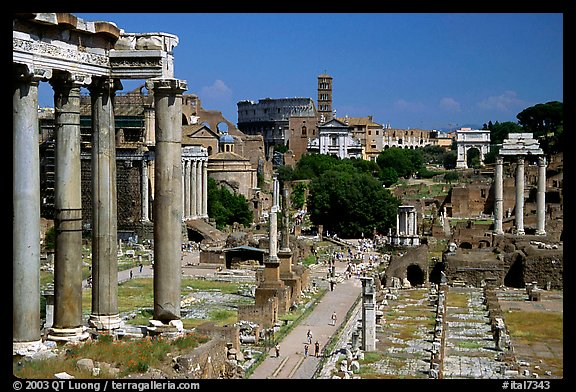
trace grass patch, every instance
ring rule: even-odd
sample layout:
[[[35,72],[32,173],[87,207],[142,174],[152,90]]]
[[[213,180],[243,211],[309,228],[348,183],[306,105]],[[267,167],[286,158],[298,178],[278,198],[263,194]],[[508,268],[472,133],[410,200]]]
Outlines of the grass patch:
[[[459,341],[456,346],[460,348],[467,349],[479,349],[485,346],[481,343],[476,341]]]
[[[52,379],[55,373],[65,372],[77,378],[111,378],[111,375],[105,372],[95,377],[90,372],[81,370],[75,365],[78,360],[84,358],[89,358],[97,362],[105,362],[120,369],[119,377],[124,377],[130,374],[144,372],[151,367],[158,368],[171,369],[172,358],[195,348],[209,339],[193,332],[175,339],[149,338],[134,340],[114,340],[110,335],[102,335],[96,340],[90,340],[82,344],[71,346],[65,350],[56,358],[34,361],[14,361],[13,366],[13,375],[22,378]]]
[[[446,296],[446,305],[449,306],[459,308],[467,308],[468,306],[468,295],[464,293],[461,293],[450,291],[449,290]]]
[[[542,341],[557,340],[563,342],[563,313],[519,311],[513,311],[505,314],[504,318],[510,334],[512,338],[516,338],[524,340],[527,342]]]

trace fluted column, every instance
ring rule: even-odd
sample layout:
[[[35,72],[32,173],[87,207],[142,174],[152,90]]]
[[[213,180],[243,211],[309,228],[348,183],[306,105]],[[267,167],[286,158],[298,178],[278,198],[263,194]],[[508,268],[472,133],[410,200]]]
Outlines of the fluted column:
[[[118,80],[100,78],[93,81],[89,88],[91,94],[92,112],[92,157],[91,161],[92,203],[92,309],[89,322],[91,326],[106,330],[115,329],[121,326],[122,322],[118,314],[118,277],[117,242],[117,201],[115,127],[114,116],[114,101],[115,91],[123,87]]]
[[[537,224],[536,235],[546,235],[545,226],[545,214],[546,210],[545,205],[546,181],[546,156],[538,156],[538,174],[537,197]]]
[[[153,79],[147,81],[147,89],[153,91],[154,97],[156,142],[155,177],[154,222],[154,319],[166,323],[172,320],[180,318],[181,247],[182,237],[181,219],[182,215],[182,171],[181,148],[182,94],[186,89],[186,81],[174,79]]]
[[[202,185],[203,181],[202,174],[203,173],[202,168],[202,161],[197,161],[196,172],[196,209],[197,215],[199,218],[202,214]]]
[[[494,184],[495,188],[494,223],[494,234],[500,235],[504,233],[503,230],[503,157],[499,155],[496,158],[496,162]]]
[[[14,69],[13,92],[13,130],[12,145],[13,217],[12,306],[12,316],[13,352],[17,353],[22,349],[31,349],[36,350],[41,346],[40,323],[40,178],[38,112],[38,83],[41,78],[27,67],[18,67]]]
[[[208,163],[207,159],[202,161],[202,217],[204,218],[208,218],[208,173],[207,169]]]
[[[184,184],[183,188],[184,198],[184,219],[190,219],[190,178],[191,174],[190,172],[191,160],[187,158],[184,162]]]
[[[516,184],[516,196],[515,219],[516,229],[518,235],[524,235],[524,194],[524,156],[517,156]]]
[[[55,247],[54,280],[55,300],[53,328],[49,332],[48,339],[57,340],[80,340],[88,337],[83,327],[82,313],[82,228],[81,177],[80,150],[80,86],[90,83],[90,78],[82,75],[62,73],[51,79],[55,97],[55,219],[56,243]]]
[[[192,160],[191,176],[190,189],[189,189],[191,196],[191,214],[192,218],[196,218],[198,214],[197,201],[198,197],[197,196],[197,185],[198,179],[197,172],[198,160]]]

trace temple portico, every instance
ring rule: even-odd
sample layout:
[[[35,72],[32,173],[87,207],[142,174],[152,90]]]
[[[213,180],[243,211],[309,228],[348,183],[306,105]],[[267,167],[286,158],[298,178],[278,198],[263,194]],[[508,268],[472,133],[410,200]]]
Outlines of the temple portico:
[[[183,219],[186,220],[199,218],[204,219],[208,219],[207,191],[208,187],[208,153],[206,147],[196,146],[182,147],[183,183]]]
[[[396,220],[396,231],[395,235],[389,234],[388,242],[394,246],[418,246],[420,243],[420,239],[418,233],[417,214],[416,207],[409,205],[400,205],[398,209]]]
[[[111,22],[88,22],[66,13],[28,13],[13,15],[13,206],[13,350],[15,354],[37,349],[41,340],[40,305],[40,216],[38,100],[38,82],[48,81],[54,92],[55,122],[55,258],[53,322],[46,339],[68,341],[87,339],[88,333],[82,319],[82,217],[80,169],[80,88],[85,87],[90,91],[92,110],[92,271],[93,275],[92,306],[89,323],[93,328],[106,330],[118,328],[121,324],[118,314],[117,295],[117,232],[114,103],[115,92],[121,87],[120,79],[146,79],[148,89],[154,92],[155,140],[149,146],[154,149],[154,197],[153,211],[155,264],[154,285],[155,319],[163,322],[179,318],[180,286],[182,191],[181,130],[182,92],[186,90],[186,81],[174,79],[173,48],[179,43],[176,36],[164,33],[125,33]],[[144,160],[142,173],[143,195],[148,196],[147,182],[149,160]],[[143,204],[142,221],[149,220],[148,200]],[[206,205],[200,204],[199,212],[206,212]]]
[[[525,172],[524,168],[526,160],[531,157],[536,157],[538,166],[538,177],[536,203],[537,225],[535,235],[545,235],[545,208],[546,174],[546,159],[543,152],[538,143],[533,137],[532,133],[511,133],[504,141],[502,146],[496,159],[495,176],[494,234],[500,235],[504,234],[502,222],[503,222],[503,169],[504,157],[516,157],[516,163],[515,186],[516,191],[515,216],[515,231],[517,235],[525,235],[524,220],[524,216]]]

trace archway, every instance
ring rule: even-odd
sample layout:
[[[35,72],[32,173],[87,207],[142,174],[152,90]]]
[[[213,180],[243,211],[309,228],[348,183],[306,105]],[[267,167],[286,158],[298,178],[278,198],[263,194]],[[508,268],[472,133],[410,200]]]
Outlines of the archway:
[[[524,268],[521,257],[517,256],[515,261],[513,262],[504,279],[504,285],[508,287],[521,288],[525,287],[524,278]]]
[[[422,285],[424,282],[424,272],[420,266],[415,264],[412,264],[408,266],[406,271],[407,275],[407,280],[410,282],[411,286],[415,286]]]

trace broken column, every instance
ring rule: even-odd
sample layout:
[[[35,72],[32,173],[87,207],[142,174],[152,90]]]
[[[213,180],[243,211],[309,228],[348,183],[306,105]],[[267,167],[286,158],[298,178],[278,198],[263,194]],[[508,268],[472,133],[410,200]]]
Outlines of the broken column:
[[[180,319],[181,246],[182,240],[182,230],[181,226],[182,212],[182,177],[181,144],[182,94],[187,88],[185,81],[167,78],[150,79],[146,83],[148,90],[152,90],[154,95],[156,144],[155,149],[155,181],[153,214],[154,222],[154,310],[153,319],[167,324],[172,320]]]
[[[291,302],[294,303],[300,296],[302,288],[301,287],[301,279],[292,269],[292,258],[293,254],[290,248],[289,243],[290,228],[288,207],[289,203],[288,189],[284,186],[282,202],[283,209],[282,229],[281,244],[280,249],[277,254],[280,264],[280,277],[286,286],[290,287],[291,293]]]
[[[118,314],[118,271],[117,248],[117,200],[116,177],[116,156],[114,110],[113,105],[115,91],[123,87],[118,80],[103,78],[96,78],[89,87],[92,104],[92,166],[91,170],[92,190],[92,310],[88,324],[98,329],[109,330],[119,328],[123,323]]]
[[[503,157],[499,155],[496,157],[495,178],[494,182],[495,190],[494,220],[494,234],[500,235],[504,233],[503,230]]]
[[[374,279],[371,277],[361,277],[362,285],[362,350],[367,351],[375,351],[376,347],[376,315],[375,298]]]
[[[290,288],[285,286],[284,282],[280,278],[280,261],[277,255],[278,242],[277,239],[278,235],[277,230],[277,218],[278,204],[273,204],[270,211],[269,226],[269,255],[268,260],[264,262],[264,277],[262,281],[255,291],[255,302],[256,306],[264,306],[271,299],[277,302],[278,316],[288,312],[291,303],[290,296]],[[276,185],[277,181],[277,177],[275,175],[273,189],[273,203],[278,200],[276,193],[278,189]]]
[[[89,84],[91,80],[90,76],[61,72],[50,80],[54,90],[55,102],[55,195],[54,199],[55,213],[54,225],[56,230],[54,277],[55,301],[54,324],[47,337],[50,340],[72,341],[86,339],[88,335],[83,325],[82,314],[82,215],[81,192],[80,137],[80,87]]]

